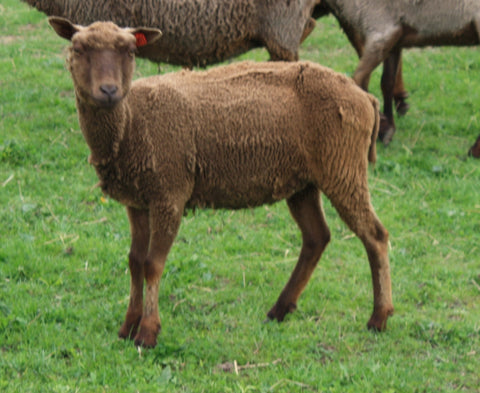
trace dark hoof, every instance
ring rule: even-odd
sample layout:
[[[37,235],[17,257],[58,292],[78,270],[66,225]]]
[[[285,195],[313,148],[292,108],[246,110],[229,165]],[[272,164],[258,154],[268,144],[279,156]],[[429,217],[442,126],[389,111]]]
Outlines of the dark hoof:
[[[158,332],[146,331],[146,329],[141,329],[137,335],[135,337],[134,342],[135,346],[139,347],[148,348],[153,348],[157,345],[157,340]]]
[[[480,136],[475,143],[470,149],[468,153],[471,156],[475,158],[480,158]]]
[[[134,339],[134,343],[136,347],[152,348],[156,346],[157,342],[157,337],[161,330],[161,326],[160,321],[151,320],[149,321],[142,319],[138,332]]]
[[[287,314],[292,312],[296,310],[297,306],[295,304],[291,303],[287,305],[279,305],[278,303],[274,305],[274,306],[267,314],[268,319],[271,320],[275,320],[275,318],[278,322],[282,322]]]
[[[403,116],[408,112],[409,108],[409,104],[405,101],[403,99],[396,101],[396,109],[397,113],[399,116]]]
[[[151,340],[147,340],[143,338],[135,338],[134,343],[134,344],[136,347],[149,348],[153,348],[156,346],[157,342],[156,338]]]
[[[384,146],[388,146],[392,140],[395,132],[395,128],[391,127],[390,128],[383,133],[384,134],[379,134],[379,136],[384,145]]]
[[[126,320],[122,325],[118,333],[119,338],[124,339],[128,339],[132,340],[136,335],[138,330],[139,323],[140,325],[141,316],[137,318],[132,322]]]
[[[394,133],[395,133],[395,128],[388,120],[386,116],[382,114],[381,116],[380,123],[379,138],[383,143],[386,147],[392,141]]]
[[[121,339],[127,339],[132,340],[135,336],[137,332],[137,328],[136,327],[132,327],[129,331],[127,327],[122,326],[118,333],[118,337]]]
[[[389,316],[393,315],[394,312],[393,307],[382,312],[374,312],[371,317],[367,324],[367,328],[370,330],[374,331],[379,332],[385,331],[387,327],[387,321]]]

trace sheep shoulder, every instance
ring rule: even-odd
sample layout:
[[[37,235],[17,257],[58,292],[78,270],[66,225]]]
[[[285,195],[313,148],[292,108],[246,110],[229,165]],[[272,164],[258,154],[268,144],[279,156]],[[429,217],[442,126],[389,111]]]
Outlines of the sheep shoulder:
[[[194,125],[195,119],[181,115],[188,112],[182,109],[185,99],[167,84],[163,83],[160,77],[151,77],[134,82],[130,91],[116,113],[107,117],[95,116],[94,121],[101,122],[106,130],[110,127],[117,128],[115,134],[118,140],[113,141],[112,154],[106,155],[107,159],[99,160],[95,158],[94,148],[89,162],[94,166],[100,181],[100,186],[105,193],[125,205],[144,209],[156,198],[177,192],[187,194],[189,186],[192,182],[194,169],[194,145],[189,122]],[[181,123],[184,128],[179,127]]]

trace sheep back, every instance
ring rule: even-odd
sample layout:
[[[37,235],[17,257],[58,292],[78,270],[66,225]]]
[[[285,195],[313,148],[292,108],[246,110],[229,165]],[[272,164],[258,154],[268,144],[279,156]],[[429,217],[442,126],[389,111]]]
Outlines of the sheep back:
[[[134,168],[137,174],[132,175],[132,168],[123,168],[129,178],[128,183],[135,182],[145,204],[162,194],[171,193],[175,195],[188,194],[186,206],[241,208],[270,203],[286,198],[303,189],[309,184],[314,184],[327,193],[337,186],[337,178],[353,178],[358,171],[366,170],[368,153],[376,120],[375,107],[370,96],[355,85],[351,80],[324,67],[308,62],[290,63],[286,62],[264,63],[243,62],[202,72],[186,71],[141,79],[134,82],[127,98],[133,116],[131,124],[135,125],[125,136],[129,146],[116,160],[124,167],[135,153],[142,164]]]
[[[375,33],[389,31],[395,26],[402,26],[415,32],[411,37],[407,35],[402,43],[403,47],[431,45],[437,41],[444,42],[450,33],[456,32],[459,37],[463,31],[472,24],[475,18],[479,16],[480,8],[478,0],[462,0],[453,5],[451,0],[397,0],[393,2],[384,0],[371,0],[361,4],[347,0],[323,0],[331,8],[343,26],[350,26],[363,37],[369,37]],[[478,36],[466,37],[468,44],[478,43]],[[455,38],[451,39],[451,44],[455,44]],[[317,8],[322,9],[322,4]]]
[[[273,60],[297,60],[299,44],[313,28],[312,10],[319,0],[133,0],[22,0],[49,15],[62,16],[77,24],[87,25],[96,21],[109,20],[120,26],[145,26],[159,28],[163,34],[162,39],[152,45],[139,48],[137,55],[154,61],[186,66],[204,66],[222,61],[246,52],[252,48],[265,46]]]

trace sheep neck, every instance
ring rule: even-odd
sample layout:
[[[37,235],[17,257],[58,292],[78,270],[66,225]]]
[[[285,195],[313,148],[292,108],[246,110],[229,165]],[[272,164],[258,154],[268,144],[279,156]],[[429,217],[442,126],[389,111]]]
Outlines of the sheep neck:
[[[126,129],[130,121],[130,117],[128,105],[122,101],[114,107],[106,109],[84,103],[77,98],[77,107],[79,115],[79,120],[82,132],[87,143],[91,151],[91,155],[89,159],[90,163],[95,166],[106,166],[117,158],[120,149],[120,145],[124,137]]]

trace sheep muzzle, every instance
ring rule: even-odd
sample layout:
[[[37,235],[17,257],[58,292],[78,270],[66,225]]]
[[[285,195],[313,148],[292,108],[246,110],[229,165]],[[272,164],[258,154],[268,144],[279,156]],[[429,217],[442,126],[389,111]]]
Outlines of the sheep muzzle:
[[[113,84],[101,84],[98,88],[97,92],[93,96],[98,105],[105,107],[112,107],[119,102],[122,98],[118,93],[119,89],[117,85]]]

